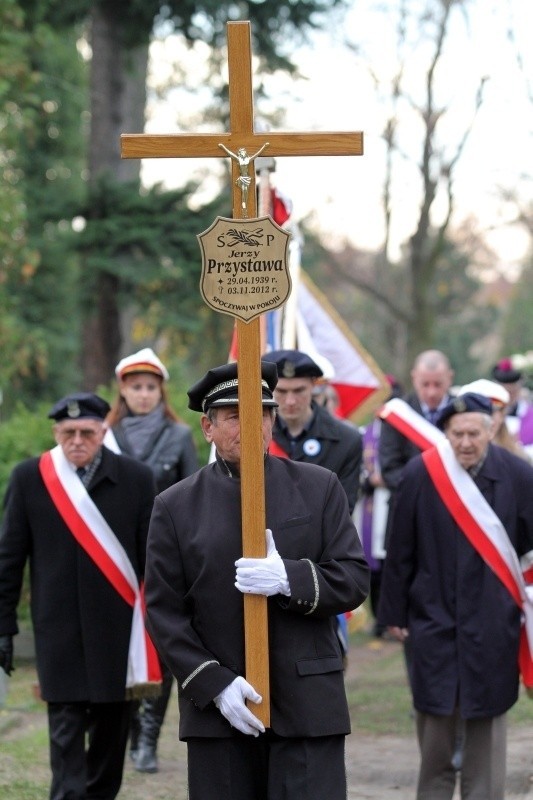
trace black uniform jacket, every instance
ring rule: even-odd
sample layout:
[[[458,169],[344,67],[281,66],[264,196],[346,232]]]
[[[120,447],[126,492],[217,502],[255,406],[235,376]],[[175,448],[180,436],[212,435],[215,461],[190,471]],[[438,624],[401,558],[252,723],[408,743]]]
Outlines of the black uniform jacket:
[[[382,624],[408,628],[413,658],[411,681],[415,707],[420,711],[436,715],[450,715],[458,703],[463,718],[491,717],[504,713],[518,698],[518,652],[520,625],[520,611],[508,591],[459,529],[437,492],[420,456],[411,460],[405,468],[393,514],[391,536],[382,580],[378,616]],[[533,468],[523,460],[492,444],[475,483],[502,523],[519,556],[533,549]]]
[[[117,702],[125,699],[127,661],[133,609],[122,599],[74,538],[57,511],[40,475],[37,457],[21,463],[13,471],[5,498],[5,511],[0,539],[0,635],[17,633],[16,610],[20,593],[25,562],[29,558],[31,582],[31,609],[35,641],[38,676],[43,700],[57,702]],[[104,447],[102,451],[102,461],[91,482],[89,494],[128,554],[138,578],[143,576],[148,525],[155,492],[152,470],[127,457],[116,455]]]
[[[292,597],[275,596],[268,599],[272,728],[278,735],[306,737],[349,733],[350,725],[344,686],[342,658],[335,630],[335,615],[358,607],[367,596],[369,576],[358,535],[349,514],[346,496],[335,474],[320,467],[269,456],[265,463],[266,519],[286,568]],[[235,587],[235,561],[242,556],[241,531],[240,480],[227,474],[218,460],[156,497],[149,535],[145,586],[148,625],[160,654],[178,680],[180,695],[180,738],[232,736],[232,728],[211,701],[237,676],[245,674],[243,596]]]
[[[273,439],[287,454],[292,460],[316,464],[332,471],[337,475],[347,495],[350,514],[355,506],[359,488],[363,446],[361,434],[356,427],[343,420],[333,417],[331,413],[313,402],[312,406],[314,415],[309,428],[295,440],[290,440],[283,422],[278,415],[274,426]]]

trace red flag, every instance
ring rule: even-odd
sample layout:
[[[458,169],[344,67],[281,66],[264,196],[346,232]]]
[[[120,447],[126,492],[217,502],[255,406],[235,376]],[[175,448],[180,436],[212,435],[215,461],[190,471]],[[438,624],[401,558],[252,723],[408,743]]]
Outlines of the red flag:
[[[286,196],[282,194],[275,188],[271,188],[270,196],[272,213],[271,214],[272,218],[279,226],[283,225],[289,218],[292,212],[292,202]]]

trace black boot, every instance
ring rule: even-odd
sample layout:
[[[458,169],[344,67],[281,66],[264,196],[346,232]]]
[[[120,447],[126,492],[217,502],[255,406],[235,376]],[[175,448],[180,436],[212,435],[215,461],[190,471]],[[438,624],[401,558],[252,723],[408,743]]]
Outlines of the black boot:
[[[132,701],[132,714],[130,723],[129,742],[129,755],[131,760],[135,762],[138,751],[138,741],[140,733],[139,702],[137,701]]]
[[[152,743],[147,741],[141,740],[134,760],[134,766],[137,771],[145,773],[156,773],[158,770],[157,747],[157,742]]]
[[[140,725],[137,754],[135,760],[135,769],[140,772],[153,773],[158,772],[157,746],[158,740],[165,715],[172,687],[173,680],[172,675],[165,672],[163,676],[162,693],[159,697],[146,699],[142,701],[139,715]]]

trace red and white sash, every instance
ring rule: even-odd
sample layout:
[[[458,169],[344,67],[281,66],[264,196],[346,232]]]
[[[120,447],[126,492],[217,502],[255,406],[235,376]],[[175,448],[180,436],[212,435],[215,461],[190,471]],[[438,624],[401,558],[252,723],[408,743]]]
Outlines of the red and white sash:
[[[533,688],[533,586],[526,585],[518,557],[503,525],[466,470],[461,467],[454,455],[449,441],[445,439],[436,447],[424,452],[422,458],[438,493],[453,518],[472,545],[505,586],[523,613],[523,620],[519,656],[519,664],[525,686]]]
[[[418,413],[401,398],[394,398],[384,404],[379,413],[380,418],[390,424],[409,440],[423,451],[436,445],[445,438],[444,433]]]
[[[41,475],[52,500],[60,515],[78,543],[82,547],[118,593],[133,610],[126,683],[126,690],[134,694],[136,686],[161,683],[161,671],[157,653],[145,629],[143,593],[132,565],[124,548],[90,497],[86,489],[69,464],[60,445],[41,455],[39,466]]]

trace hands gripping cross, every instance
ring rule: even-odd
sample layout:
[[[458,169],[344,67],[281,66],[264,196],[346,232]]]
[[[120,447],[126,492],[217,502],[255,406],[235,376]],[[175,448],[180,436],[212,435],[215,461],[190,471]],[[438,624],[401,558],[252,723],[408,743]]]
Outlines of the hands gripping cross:
[[[235,587],[242,592],[270,596],[278,594],[290,596],[291,592],[285,566],[276,548],[271,529],[266,529],[267,556],[263,558],[240,558],[235,562],[236,570],[236,578]]]

